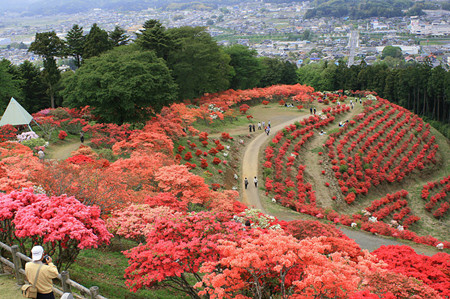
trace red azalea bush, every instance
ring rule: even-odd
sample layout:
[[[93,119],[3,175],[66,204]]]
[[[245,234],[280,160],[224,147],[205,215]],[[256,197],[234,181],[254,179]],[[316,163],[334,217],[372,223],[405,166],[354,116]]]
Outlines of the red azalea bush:
[[[278,231],[264,231],[254,230],[254,237],[242,238],[235,240],[219,240],[217,248],[219,259],[205,262],[199,270],[205,274],[202,280],[194,286],[200,290],[199,295],[207,295],[213,298],[267,298],[271,296],[285,298],[291,297],[296,298],[348,298],[361,291],[367,290],[369,294],[378,294],[385,298],[438,298],[435,291],[415,280],[382,269],[382,265],[376,262],[370,254],[358,250],[357,257],[351,258],[354,253],[348,253],[346,244],[355,242],[341,239],[342,243],[334,249],[330,247],[326,237],[307,239],[299,241]],[[389,280],[382,280],[383,277],[389,277]]]
[[[0,142],[2,142],[10,140],[16,140],[17,130],[14,126],[7,124],[8,125],[1,126],[0,129]]]
[[[226,141],[234,139],[229,135],[231,134],[224,132],[223,132],[222,131],[221,136],[222,141]]]
[[[129,141],[132,134],[137,131],[130,129],[130,124],[125,124],[120,126],[115,124],[95,124],[93,125],[86,125],[82,130],[91,134],[90,142],[94,148],[112,148],[112,146],[121,141]]]
[[[239,110],[242,114],[246,114],[246,113],[250,108],[250,106],[246,104],[242,104],[239,109]]]
[[[208,167],[208,163],[207,163],[206,159],[201,159],[201,165],[199,165],[203,168],[207,168]]]
[[[219,214],[213,214],[209,212],[200,212],[182,216],[168,217],[159,217],[155,219],[144,243],[124,252],[125,256],[129,259],[129,266],[125,271],[126,284],[133,291],[158,284],[181,290],[189,294],[197,294],[198,291],[193,289],[189,282],[184,278],[189,273],[195,281],[201,281],[202,278],[198,275],[200,268],[204,263],[218,260],[219,256],[217,249],[219,240],[237,240],[245,237],[249,233],[242,229],[242,225],[230,220],[230,216],[223,213]]]
[[[191,160],[193,157],[191,152],[187,152],[184,156],[184,159],[187,161]]]
[[[334,237],[348,239],[341,231],[331,224],[325,224],[318,221],[308,220],[294,220],[287,223],[286,231],[297,239],[300,240],[312,237],[318,237],[322,236],[329,237]]]
[[[214,157],[213,161],[211,162],[215,165],[217,165],[221,163],[222,162],[218,157]]]
[[[388,246],[382,246],[371,253],[388,264],[388,269],[406,276],[415,278],[420,280],[437,291],[444,298],[450,297],[450,279],[449,275],[450,265],[450,255],[446,253],[438,253],[430,257],[417,254],[411,247],[407,246],[390,245]]]
[[[58,137],[60,140],[64,140],[67,136],[68,135],[65,131],[61,130],[60,129],[60,133],[59,131]]]
[[[263,100],[262,103],[264,105],[268,105],[270,102],[266,100]]]
[[[78,155],[77,155],[70,157],[66,159],[67,162],[72,163],[78,165],[92,164],[94,161],[91,157],[80,154]]]

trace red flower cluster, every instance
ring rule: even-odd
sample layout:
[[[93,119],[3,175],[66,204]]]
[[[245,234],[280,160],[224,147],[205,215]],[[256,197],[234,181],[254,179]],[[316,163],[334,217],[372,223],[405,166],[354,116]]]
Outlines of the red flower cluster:
[[[392,245],[388,246],[382,246],[371,253],[388,264],[388,268],[394,272],[403,274],[409,277],[413,277],[422,281],[437,291],[444,298],[450,297],[450,280],[448,272],[450,268],[450,255],[446,253],[438,253],[431,257],[417,254],[410,246],[397,246]]]
[[[68,135],[65,131],[61,130],[60,129],[60,133],[59,131],[58,137],[60,140],[64,140],[67,136]]]
[[[421,194],[422,199],[429,201],[425,205],[425,209],[430,212],[434,209],[439,202],[441,202],[440,206],[432,213],[435,218],[439,218],[445,215],[448,211],[450,207],[450,197],[448,196],[450,192],[450,175],[445,177],[439,181],[433,182],[429,182],[423,186]],[[432,191],[433,195],[430,195]]]

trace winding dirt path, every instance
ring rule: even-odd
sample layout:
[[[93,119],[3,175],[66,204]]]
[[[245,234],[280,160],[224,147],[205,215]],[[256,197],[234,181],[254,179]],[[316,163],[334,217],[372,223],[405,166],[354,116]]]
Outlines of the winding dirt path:
[[[70,157],[71,153],[76,150],[80,147],[81,143],[80,141],[75,141],[70,143],[59,146],[57,146],[53,149],[49,151],[48,156],[45,158],[59,160],[64,160]]]
[[[257,189],[253,183],[253,177],[258,175],[260,156],[263,146],[280,130],[286,126],[309,116],[309,114],[305,114],[297,117],[286,117],[284,122],[272,126],[269,137],[264,132],[260,134],[246,146],[242,161],[241,175],[242,181],[241,186],[241,200],[249,207],[259,209],[266,214],[270,214],[281,220],[290,221],[298,219],[304,219],[301,214],[294,211],[285,211],[278,209],[274,212],[268,213],[266,208],[260,200],[259,189],[263,184],[262,178],[259,178],[259,185]],[[356,230],[340,226],[341,231],[356,242],[362,249],[366,249],[372,251],[383,245],[407,245],[413,247],[418,254],[432,255],[437,252],[432,248],[418,244],[412,243],[407,243],[381,236],[373,235],[364,231]],[[323,184],[321,177],[321,169],[310,163],[307,168],[310,177],[313,178],[313,184],[315,189],[319,190],[317,198],[321,201],[322,206],[331,205],[331,200],[327,200],[330,194],[329,188],[320,188]],[[315,161],[317,153],[313,153],[309,150],[322,145],[328,135],[317,136],[321,138],[315,138],[309,146],[305,157],[306,161]],[[361,112],[357,104],[354,110],[344,115],[344,120],[349,119],[354,115]],[[244,178],[247,177],[249,181],[248,189],[244,189]],[[278,205],[271,202],[267,204]]]

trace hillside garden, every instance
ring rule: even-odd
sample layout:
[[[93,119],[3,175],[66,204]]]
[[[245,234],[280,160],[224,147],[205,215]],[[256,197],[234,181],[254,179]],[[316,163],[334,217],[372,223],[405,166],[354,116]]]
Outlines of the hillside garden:
[[[448,142],[419,118],[408,111],[368,92],[353,94],[314,92],[313,88],[299,84],[223,92],[164,107],[146,123],[118,125],[98,122],[90,107],[47,109],[33,115],[41,128],[35,128],[37,135],[17,132],[17,128],[2,126],[0,156],[0,197],[1,241],[8,244],[18,244],[27,255],[34,244],[41,244],[53,255],[59,269],[70,269],[71,278],[87,286],[99,285],[102,295],[111,298],[409,298],[445,298],[450,295],[448,225],[449,189]],[[240,201],[242,154],[248,142],[263,132],[249,132],[248,125],[270,120],[274,126],[300,116],[304,118],[271,135],[261,157],[262,197],[274,198],[271,204],[286,206],[300,213],[314,216],[317,220],[283,221],[246,206]],[[352,240],[343,235],[332,223],[437,247],[442,251],[430,257],[417,254],[408,246],[382,247],[372,253],[363,250]],[[57,147],[78,142],[82,130],[86,140],[65,160],[52,159]],[[48,154],[43,161],[36,156],[39,148]]]

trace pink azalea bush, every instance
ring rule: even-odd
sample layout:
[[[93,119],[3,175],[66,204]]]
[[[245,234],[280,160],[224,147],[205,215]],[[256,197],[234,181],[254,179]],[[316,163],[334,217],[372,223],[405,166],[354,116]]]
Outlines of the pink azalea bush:
[[[0,199],[1,241],[10,244],[19,242],[23,253],[29,253],[32,246],[39,244],[43,246],[47,254],[52,255],[58,268],[68,268],[74,261],[81,249],[96,248],[103,244],[108,244],[112,235],[106,228],[105,222],[100,217],[100,209],[96,206],[86,206],[76,199],[65,195],[48,197],[44,194],[35,194],[32,188],[28,188],[22,191],[14,191],[8,194],[1,194]]]

